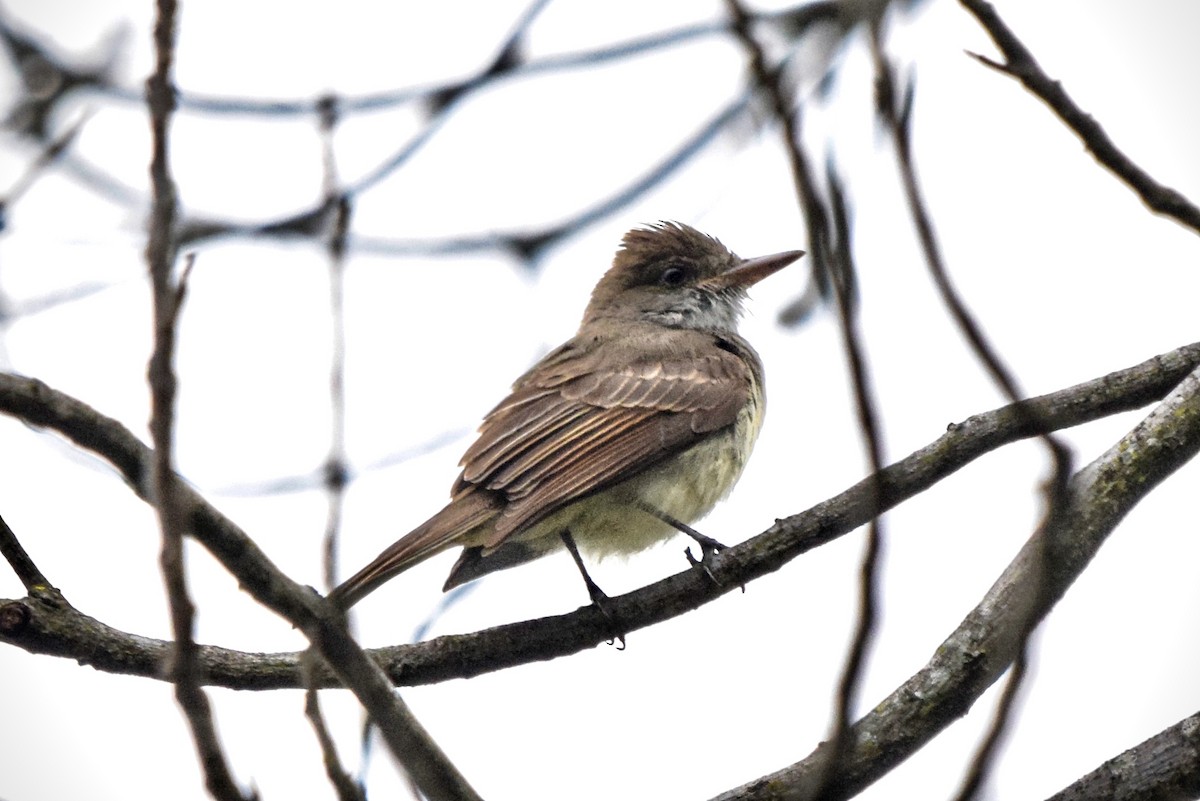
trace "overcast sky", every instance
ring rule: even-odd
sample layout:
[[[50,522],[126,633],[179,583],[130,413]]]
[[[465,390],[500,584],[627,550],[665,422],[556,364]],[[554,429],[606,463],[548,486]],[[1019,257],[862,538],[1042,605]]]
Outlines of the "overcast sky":
[[[730,38],[708,34],[636,59],[500,82],[465,99],[417,156],[358,195],[346,273],[346,450],[358,477],[348,490],[342,539],[344,576],[442,506],[477,421],[531,362],[572,334],[589,293],[627,228],[672,218],[711,232],[744,257],[808,246],[776,131],[735,125],[654,190],[546,250],[531,264],[495,248],[437,256],[399,252],[405,242],[540,229],[564,221],[621,190],[741,95],[743,53]],[[484,798],[705,798],[803,758],[827,735],[833,695],[854,621],[860,531],[694,613],[568,658],[401,693]],[[1147,212],[1036,100],[962,51],[993,53],[984,35],[957,3],[933,0],[894,25],[890,46],[917,89],[913,146],[953,280],[1030,395],[1067,387],[1200,339],[1200,261],[1195,234]],[[329,448],[329,262],[319,243],[229,239],[199,246],[180,327],[178,464],[182,473],[296,580],[319,587],[326,497],[312,481]],[[1039,632],[1035,668],[991,790],[994,798],[1043,797],[1200,707],[1195,489],[1200,470],[1190,464],[1133,512]],[[48,172],[10,211],[0,245],[0,299],[14,315],[0,332],[3,368],[45,380],[145,435],[151,322],[141,236],[150,135],[138,103],[111,96],[80,96],[51,121],[57,131],[90,114],[72,153],[133,189],[134,203],[115,202],[82,184],[69,165]],[[292,4],[183,1],[176,81],[184,95],[302,102],[325,93],[354,97],[463,77],[482,66],[526,8],[522,2]],[[848,42],[831,96],[807,111],[806,137],[843,167],[852,200],[866,348],[883,417],[887,462],[932,441],[951,423],[1004,402],[941,309],[916,248],[887,144],[872,120],[870,66],[861,38]],[[185,724],[165,683],[100,673],[68,661],[1,648],[0,797],[6,800],[206,798]],[[1028,442],[988,456],[885,516],[884,611],[861,696],[865,712],[924,664],[1010,561],[1037,523],[1045,453]],[[1143,168],[1193,199],[1200,198],[1197,10],[1182,2],[1010,1],[1000,10],[1044,66]],[[0,418],[0,511],[42,569],[78,609],[124,631],[167,638],[155,517],[106,467],[55,439]],[[733,496],[698,527],[733,544],[858,482],[866,469],[835,318],[828,310],[787,331],[774,320],[805,288],[804,263],[757,285],[742,330],[766,363],[770,407],[756,454]],[[187,212],[250,223],[309,210],[322,196],[321,143],[311,115],[211,114],[184,105],[172,129],[173,168]],[[299,693],[210,691],[235,774],[269,799],[330,797]],[[151,68],[151,2],[9,0],[4,13],[66,55],[92,51],[118,30],[115,77],[134,96]],[[684,25],[723,20],[720,2],[551,2],[530,29],[530,58],[578,51]],[[570,611],[588,601],[566,555],[490,577],[437,620],[431,636]],[[187,550],[199,641],[252,651],[298,650],[303,637],[251,600],[200,547]],[[865,794],[866,799],[949,797],[988,722],[998,686],[967,717]],[[389,583],[357,608],[360,639],[367,647],[403,642],[434,611],[453,556],[446,553]],[[373,175],[429,118],[412,104],[347,115],[335,134],[337,173],[348,184]],[[684,569],[681,540],[631,559],[597,564],[591,574],[613,595]],[[1065,433],[1080,466],[1100,455],[1145,414],[1138,411]],[[346,761],[356,764],[359,708],[347,692],[322,695]],[[407,797],[390,759],[379,749],[368,773],[372,798]],[[9,187],[34,151],[8,134],[0,142],[0,175]],[[0,597],[21,597],[20,582],[0,570]],[[296,476],[295,492],[263,491]]]

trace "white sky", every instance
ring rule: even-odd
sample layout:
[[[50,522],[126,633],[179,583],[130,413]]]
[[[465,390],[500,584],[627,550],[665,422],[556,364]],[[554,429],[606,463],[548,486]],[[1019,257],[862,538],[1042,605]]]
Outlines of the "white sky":
[[[805,757],[824,736],[851,626],[862,532],[856,532],[693,614],[631,635],[626,652],[603,646],[569,658],[402,693],[484,798],[705,798]],[[917,78],[915,144],[920,173],[955,282],[1029,392],[1042,393],[1107,373],[1200,338],[1200,263],[1195,235],[1146,212],[1130,192],[1096,167],[1071,135],[1015,83],[976,65],[962,50],[993,52],[958,4],[935,0],[895,32],[894,48]],[[536,279],[504,256],[401,258],[351,253],[346,280],[348,452],[358,467],[459,431],[429,455],[364,475],[348,492],[342,551],[347,573],[441,506],[476,421],[536,357],[572,333],[589,292],[626,228],[676,218],[715,234],[745,257],[806,245],[775,131],[722,139],[666,185],[549,253]],[[408,238],[517,229],[559,221],[622,186],[738,93],[741,52],[712,37],[649,58],[494,87],[476,95],[409,166],[362,197],[353,224],[359,235]],[[325,503],[320,491],[261,497],[228,490],[316,469],[328,448],[328,266],[318,246],[231,242],[201,248],[181,324],[178,464],[186,475],[297,580],[318,585]],[[1043,797],[1200,707],[1195,464],[1174,476],[1130,515],[1040,632],[1036,669],[992,786],[994,798]],[[522,10],[523,2],[420,4],[420,12],[377,4],[210,3],[183,3],[177,81],[184,91],[231,97],[305,99],[327,91],[355,95],[469,74]],[[13,208],[0,247],[0,289],[15,308],[87,280],[104,290],[14,322],[0,341],[5,367],[46,381],[145,433],[150,322],[138,217],[51,173]],[[892,462],[938,436],[947,425],[1002,402],[942,313],[913,242],[889,153],[872,126],[868,64],[854,46],[831,104],[807,116],[813,141],[834,140],[853,195],[867,345]],[[109,674],[1,648],[0,798],[8,800],[205,798],[185,724],[166,684]],[[861,698],[865,711],[922,666],[1003,569],[1033,529],[1045,456],[1026,443],[988,456],[888,515],[883,619]],[[1145,169],[1194,199],[1200,198],[1197,9],[1180,3],[1011,1],[1000,12],[1046,67]],[[106,468],[8,419],[0,423],[0,510],[43,570],[79,609],[121,630],[167,637],[153,516]],[[834,320],[828,314],[792,333],[774,327],[775,314],[803,288],[804,270],[793,268],[757,287],[743,330],[766,362],[771,406],[757,453],[735,494],[699,527],[724,542],[740,541],[860,480],[865,470]],[[173,129],[174,169],[186,208],[250,221],[307,209],[320,194],[320,146],[310,120],[271,121],[181,113]],[[330,798],[298,692],[210,692],[235,773],[270,798]],[[553,2],[532,30],[534,55],[589,47],[720,15],[720,3]],[[574,568],[560,555],[486,580],[437,624],[438,635],[572,610],[587,601]],[[188,550],[200,641],[260,652],[302,647],[301,636],[250,600],[199,547]],[[150,3],[17,0],[5,8],[69,49],[89,47],[119,20],[130,21],[118,75],[135,89],[150,69]],[[862,796],[869,799],[949,797],[994,705],[994,688],[965,719]],[[358,607],[364,645],[402,642],[434,607],[453,556],[444,554],[392,582]],[[144,187],[149,133],[137,107],[81,99],[71,113],[94,110],[77,149],[134,186]],[[338,168],[347,181],[370,172],[420,120],[404,109],[348,120],[337,134]],[[611,595],[683,569],[680,541],[624,562],[602,562],[592,573]],[[1137,412],[1066,433],[1081,465],[1098,456],[1141,417]],[[357,706],[347,693],[322,695],[347,762],[356,761]],[[372,798],[406,797],[382,748],[369,773]],[[6,186],[30,154],[6,137],[0,168]],[[20,597],[20,582],[0,570],[0,597]]]

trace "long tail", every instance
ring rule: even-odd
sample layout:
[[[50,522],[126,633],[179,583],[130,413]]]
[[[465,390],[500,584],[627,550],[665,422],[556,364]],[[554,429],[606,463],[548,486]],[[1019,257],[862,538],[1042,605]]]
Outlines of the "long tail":
[[[369,564],[330,592],[328,598],[342,609],[348,609],[387,580],[446,549],[460,543],[460,538],[494,518],[500,509],[499,499],[490,493],[477,491],[461,494],[435,515],[386,549]]]

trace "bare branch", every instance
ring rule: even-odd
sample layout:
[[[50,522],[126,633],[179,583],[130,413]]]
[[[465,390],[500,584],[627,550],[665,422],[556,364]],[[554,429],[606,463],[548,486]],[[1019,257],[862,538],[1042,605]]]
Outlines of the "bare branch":
[[[326,203],[336,209],[326,241],[329,275],[331,353],[329,371],[330,422],[331,434],[323,472],[323,481],[327,503],[327,513],[323,546],[324,578],[327,589],[338,584],[338,539],[350,470],[345,445],[345,305],[344,300],[345,258],[351,222],[352,208],[349,197],[339,190],[333,139],[337,121],[337,102],[331,98],[322,107],[320,126],[323,154],[324,191]]]
[[[710,23],[686,26],[596,49],[553,55],[527,61],[517,55],[528,30],[546,4],[545,0],[534,0],[515,22],[494,58],[473,76],[445,84],[401,89],[360,97],[338,97],[338,114],[370,112],[415,103],[426,103],[433,109],[429,119],[410,139],[341,193],[352,200],[402,169],[436,135],[465,98],[500,81],[533,77],[545,73],[594,67],[724,33],[724,26]],[[438,255],[504,250],[534,262],[547,247],[629,205],[670,176],[748,111],[750,97],[746,95],[731,100],[672,152],[610,196],[576,212],[566,220],[531,231],[459,235],[429,240],[400,240],[382,237],[356,237],[348,244],[360,251],[393,255]],[[320,238],[327,230],[337,206],[325,198],[315,206],[290,216],[251,223],[189,217],[178,222],[177,237],[179,245],[195,245],[212,238]],[[177,102],[193,112],[270,115],[321,114],[327,97],[300,101],[279,100],[261,101],[219,98],[183,94]],[[128,207],[141,208],[146,202],[139,192],[92,163],[67,153],[61,162],[65,171],[98,194]],[[106,73],[88,73],[85,85],[105,95],[124,101],[142,101],[138,94],[113,85]],[[25,53],[49,60],[47,49],[34,38],[17,35],[0,14],[0,41],[17,36]],[[60,65],[54,68],[66,76],[68,67]]]
[[[869,467],[870,504],[877,510],[871,514],[860,571],[857,620],[838,687],[830,737],[830,758],[825,769],[825,783],[834,779],[850,744],[847,734],[851,713],[866,666],[866,656],[876,630],[879,559],[883,540],[882,524],[879,518],[880,478],[884,462],[878,414],[859,332],[855,294],[856,270],[852,253],[849,220],[841,184],[831,164],[828,170],[829,207],[827,211],[816,191],[808,159],[801,146],[798,114],[791,111],[792,102],[783,88],[780,69],[768,67],[765,52],[750,30],[750,18],[737,0],[725,0],[736,35],[748,54],[754,80],[769,99],[769,107],[780,128],[783,148],[787,155],[797,199],[803,212],[815,257],[812,269],[812,286],[830,285],[836,304],[843,349],[851,373],[858,420]]]
[[[1115,145],[1101,125],[1089,114],[1080,108],[1058,82],[1047,76],[1031,53],[1001,19],[992,5],[984,0],[959,0],[962,4],[981,24],[1005,57],[1003,64],[982,56],[971,54],[979,62],[1016,79],[1027,89],[1045,103],[1079,138],[1100,164],[1129,186],[1152,211],[1170,217],[1200,234],[1200,209],[1177,190],[1162,185],[1128,157]]]
[[[84,114],[59,135],[45,142],[38,152],[37,156],[0,199],[0,212],[6,213],[11,210],[12,204],[30,189],[39,175],[47,168],[57,162],[65,151],[71,146],[90,117],[90,114]]]
[[[1092,799],[1120,799],[1124,801],[1183,801],[1200,797],[1200,713],[1187,718],[1108,761],[1051,797],[1047,801],[1088,801]]]
[[[875,71],[877,110],[891,138],[909,211],[929,270],[943,302],[963,337],[1006,397],[1016,403],[1023,394],[1012,371],[1003,361],[951,281],[916,174],[911,148],[911,128],[912,86],[906,88],[903,102],[897,102],[898,89],[895,72],[884,50],[880,22],[872,27],[871,48]],[[982,785],[1001,737],[1011,718],[1020,685],[1027,672],[1028,642],[1037,621],[1031,618],[1026,625],[1018,655],[992,724],[969,767],[956,801],[970,801]],[[1067,484],[1072,470],[1073,456],[1069,448],[1019,403],[1016,408],[1030,415],[1029,423],[1041,429],[1039,436],[1050,456],[1053,474],[1043,487],[1045,503],[1044,526],[1049,526],[1061,513],[1067,501]]]
[[[146,101],[150,114],[153,153],[150,168],[152,199],[149,235],[145,254],[153,288],[154,346],[148,369],[151,398],[150,428],[154,449],[151,475],[154,489],[154,503],[162,535],[160,560],[175,641],[167,664],[177,700],[188,721],[208,791],[214,798],[235,801],[258,798],[254,792],[244,795],[236,783],[220,743],[210,705],[199,681],[193,636],[195,609],[187,589],[184,567],[183,540],[187,525],[186,512],[178,497],[178,481],[173,465],[174,407],[177,387],[173,366],[176,325],[185,284],[174,285],[172,275],[176,252],[174,241],[177,197],[168,159],[168,131],[175,103],[171,74],[174,55],[176,0],[158,0],[154,32],[156,68],[146,85]]]
[[[51,587],[49,580],[44,576],[27,553],[5,520],[0,516],[0,553],[6,560],[29,594],[37,590]]]
[[[1038,529],[963,623],[939,647],[927,665],[851,727],[855,746],[835,784],[836,798],[850,798],[905,759],[968,710],[973,703],[1014,662],[1024,645],[1030,620],[1041,620],[1082,572],[1115,527],[1143,497],[1200,451],[1200,370],[1193,370],[1143,421],[1098,459],[1076,473],[1070,481],[1066,508]],[[824,745],[799,763],[718,796],[714,801],[795,800],[813,798],[827,757]]]
[[[302,659],[305,687],[305,714],[313,728],[321,751],[326,773],[338,795],[339,801],[365,801],[365,791],[361,784],[353,780],[342,765],[332,738],[320,709],[318,691],[312,681],[312,674],[319,661],[312,658]],[[312,657],[311,652],[306,652],[306,656]]]
[[[853,379],[857,414],[871,470],[869,488],[876,511],[871,517],[860,568],[857,620],[838,689],[830,742],[830,758],[826,765],[817,798],[825,799],[850,748],[849,728],[852,711],[858,699],[860,684],[865,673],[867,652],[874,638],[878,616],[878,587],[883,531],[879,504],[883,455],[878,414],[862,347],[856,304],[851,293],[855,266],[850,244],[849,226],[840,183],[831,166],[829,178],[837,245],[832,254],[834,261],[831,283],[837,303],[843,346]]]
[[[606,641],[606,620],[590,606],[569,614],[510,624],[471,634],[446,636],[418,644],[373,649],[370,656],[396,685],[409,686],[475,676],[517,665],[572,654]],[[120,632],[67,608],[30,604],[8,616],[19,624],[0,632],[0,639],[30,651],[77,659],[103,670],[156,677],[166,643]],[[732,588],[778,569],[795,557],[859,527],[874,513],[866,480],[806,512],[781,520],[765,533],[721,553],[710,568],[723,587]],[[1050,430],[1078,425],[1158,401],[1200,363],[1199,342],[1106,376],[1024,402]],[[1011,404],[951,426],[942,437],[882,471],[880,505],[885,511],[914,496],[986,453],[1039,432]],[[137,467],[149,451],[118,423],[35,380],[0,373],[0,411],[59,432],[118,466],[136,489],[139,485]],[[290,620],[304,620],[306,631],[318,616],[317,597],[280,577],[265,555],[228,520],[198,498],[192,516],[196,538],[221,559],[259,600]],[[246,654],[211,646],[199,646],[198,656],[207,682],[238,689],[302,688],[298,654]],[[677,616],[718,596],[721,591],[697,571],[687,571],[610,601],[634,630]],[[318,670],[314,680],[319,687],[337,686],[337,679]],[[11,601],[0,610],[25,604]]]
[[[385,741],[431,801],[477,798],[473,790],[431,739],[390,685],[387,677],[350,636],[340,616],[310,590],[288,579],[238,527],[206,503],[185,483],[176,483],[176,491],[192,536],[211,552],[254,598],[301,630],[329,664],[336,679],[325,686],[344,686],[351,689],[378,725]],[[0,374],[0,408],[34,425],[49,427],[111,462],[144,501],[152,497],[146,466],[153,462],[153,452],[116,421],[34,379]],[[8,640],[30,630],[28,623],[37,618],[38,609],[18,602],[0,606],[0,637]],[[104,657],[145,666],[146,654],[109,654]],[[118,645],[129,645],[140,639],[126,634]],[[302,686],[293,666],[294,686]]]

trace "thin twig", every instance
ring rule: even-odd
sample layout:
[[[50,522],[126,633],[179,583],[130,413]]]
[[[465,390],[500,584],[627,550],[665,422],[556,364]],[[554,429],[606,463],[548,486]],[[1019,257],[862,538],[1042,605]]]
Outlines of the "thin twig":
[[[691,25],[590,50],[544,56],[527,60],[520,54],[520,44],[548,1],[534,0],[518,17],[499,47],[497,57],[473,75],[449,83],[396,90],[360,97],[338,97],[338,113],[365,113],[417,103],[435,106],[426,123],[408,140],[342,191],[352,201],[407,165],[439,131],[465,99],[499,82],[536,77],[543,74],[590,68],[691,42],[697,38],[722,34],[724,26],[712,23]],[[540,230],[493,234],[461,235],[426,241],[357,236],[352,243],[359,251],[395,255],[433,255],[505,250],[531,262],[559,240],[619,211],[662,182],[704,149],[717,135],[745,116],[750,98],[742,96],[727,103],[671,153],[604,199]],[[266,238],[323,237],[336,208],[324,202],[296,214],[255,223],[189,217],[176,226],[179,245],[194,245],[211,238],[238,237]],[[297,101],[285,100],[258,101],[184,94],[178,101],[192,111],[273,116],[321,113],[322,98]],[[78,155],[68,154],[61,160],[62,170],[103,197],[129,207],[141,207],[146,201],[137,190]],[[97,73],[87,85],[99,93],[123,100],[135,100],[135,93],[115,87],[105,74]],[[33,56],[50,58],[49,52],[35,39],[21,39]],[[0,15],[0,37],[13,34]]]
[[[1058,81],[1047,76],[1031,53],[997,14],[992,5],[984,0],[960,0],[961,4],[977,19],[1004,56],[1006,62],[1000,63],[979,54],[969,54],[980,63],[1016,79],[1027,89],[1041,100],[1074,132],[1097,161],[1133,190],[1152,211],[1174,219],[1200,234],[1200,209],[1177,190],[1160,184],[1116,146],[1103,128],[1093,117],[1078,106]]]
[[[782,84],[782,64],[773,68],[768,64],[765,51],[751,31],[752,16],[738,0],[725,0],[731,29],[749,58],[749,70],[755,85],[767,97],[769,114],[780,126],[780,134],[797,196],[799,209],[805,222],[810,254],[811,287],[816,287],[818,296],[828,290],[834,244],[831,239],[829,214],[818,190],[809,161],[802,148],[800,106],[793,108],[789,97]],[[796,324],[806,314],[809,305],[805,299],[802,311],[788,310],[781,321],[786,325]],[[852,298],[855,292],[851,286],[848,293]]]
[[[37,178],[48,167],[54,164],[73,143],[84,126],[90,120],[91,112],[86,112],[59,135],[49,140],[42,146],[34,160],[14,182],[0,200],[0,210],[9,212],[13,203],[29,190]]]
[[[28,593],[41,589],[46,589],[52,586],[49,581],[41,572],[23,547],[18,539],[5,520],[0,516],[0,553],[10,565]]]
[[[895,73],[885,53],[882,38],[882,20],[871,27],[871,50],[875,68],[877,110],[893,141],[897,164],[910,213],[929,270],[943,302],[962,335],[1004,395],[1016,404],[1021,414],[1030,414],[1029,423],[1040,431],[1039,437],[1046,447],[1051,460],[1052,474],[1044,486],[1045,508],[1043,526],[1053,526],[1067,501],[1067,484],[1072,470],[1073,456],[1069,448],[1019,402],[1022,393],[1014,376],[991,344],[951,281],[916,174],[911,148],[911,121],[912,93],[909,85],[904,101],[898,105]],[[1011,685],[1002,695],[991,726],[971,763],[956,801],[970,801],[981,787],[1002,736],[1013,714],[1020,684],[1027,673],[1029,654],[1028,641],[1037,622],[1032,619],[1023,625],[1022,645],[1009,680]],[[1047,561],[1042,567],[1048,576],[1057,567]]]
[[[814,285],[821,284],[821,275],[829,276],[836,302],[843,347],[850,369],[858,419],[868,462],[872,502],[877,508],[881,490],[879,479],[884,462],[877,412],[857,324],[855,293],[855,275],[848,216],[840,183],[831,166],[828,177],[831,208],[827,211],[816,189],[809,160],[802,148],[798,113],[791,110],[791,101],[782,85],[781,72],[768,66],[765,53],[750,29],[750,17],[737,0],[725,0],[734,31],[750,59],[750,70],[760,88],[768,96],[771,113],[779,125],[798,201],[802,209],[815,259],[812,273]],[[857,620],[838,687],[829,740],[829,758],[825,772],[824,787],[836,782],[839,767],[851,744],[847,736],[851,714],[865,670],[866,656],[876,629],[878,569],[883,535],[878,513],[871,515],[860,570]]]
[[[334,787],[340,801],[365,801],[366,797],[363,787],[351,777],[341,763],[335,744],[320,709],[317,687],[313,681],[314,669],[318,663],[315,659],[302,659],[302,671],[305,688],[305,715],[314,729],[322,755],[327,776]]]
[[[424,239],[355,235],[352,244],[356,252],[404,256],[439,256],[501,251],[513,254],[528,261],[535,261],[548,247],[629,205],[663,182],[699,154],[722,133],[744,118],[750,108],[751,95],[744,93],[725,104],[674,149],[649,168],[609,195],[557,222],[531,230],[466,234]],[[180,241],[192,244],[221,237],[285,238],[290,237],[310,237],[328,230],[328,221],[334,210],[330,204],[322,202],[315,207],[285,218],[249,223],[193,218],[182,226]],[[344,189],[344,194],[353,199],[370,188],[363,180]],[[427,140],[420,132],[410,143],[404,157],[409,159]]]
[[[344,292],[345,258],[350,227],[351,201],[339,190],[333,138],[338,116],[337,99],[329,98],[321,105],[320,130],[323,147],[323,178],[326,203],[336,209],[326,243],[329,270],[331,350],[329,372],[330,412],[330,441],[323,473],[323,481],[327,502],[327,512],[323,546],[323,569],[326,588],[338,585],[338,542],[349,472],[345,443],[345,351]]]
[[[340,112],[338,99],[331,96],[320,102],[318,120],[322,146],[324,205],[335,209],[325,245],[328,260],[331,346],[329,371],[330,439],[322,476],[327,504],[327,511],[322,547],[323,580],[327,590],[339,584],[339,553],[340,535],[350,470],[345,444],[346,411],[345,394],[345,308],[344,295],[346,256],[352,212],[350,197],[339,188],[334,136]],[[309,683],[306,690],[306,714],[312,723],[322,750],[327,774],[342,801],[353,801],[364,796],[363,788],[351,779],[340,763],[335,747],[320,715],[317,688]],[[316,656],[304,660],[305,665],[316,665]],[[307,670],[306,682],[311,679],[312,671]],[[352,623],[347,615],[347,626]]]
[[[168,599],[174,643],[167,669],[175,686],[175,696],[189,724],[209,793],[219,800],[234,801],[258,797],[253,793],[242,795],[222,750],[206,693],[201,689],[193,630],[195,608],[188,594],[184,566],[183,539],[188,523],[173,465],[174,407],[177,387],[172,365],[178,315],[186,283],[173,284],[172,271],[176,257],[175,232],[177,197],[168,158],[168,131],[175,104],[171,73],[174,53],[176,1],[158,0],[154,33],[156,68],[146,85],[146,101],[150,113],[153,153],[150,170],[153,197],[146,257],[153,290],[154,344],[148,369],[151,398],[150,430],[155,449],[151,474],[154,502],[162,534],[160,562]]]
[[[285,576],[244,532],[207,503],[187,483],[175,481],[176,499],[188,522],[191,536],[217,558],[251,596],[302,631],[333,671],[324,686],[343,686],[351,690],[376,723],[385,743],[431,801],[463,801],[479,797],[425,731],[400,697],[394,693],[385,673],[350,636],[339,613],[308,589]],[[33,425],[54,429],[76,444],[107,459],[142,499],[153,503],[153,487],[149,468],[156,456],[122,424],[34,379],[0,373],[0,409]],[[21,633],[41,637],[28,623],[47,610],[18,602],[0,605],[0,636],[13,643]],[[92,620],[93,631],[104,631],[104,625]],[[142,638],[131,638],[134,643],[152,642]]]
[[[882,492],[880,481],[884,458],[876,406],[863,353],[857,319],[857,306],[850,295],[855,267],[851,248],[849,226],[840,182],[830,167],[829,182],[837,246],[833,254],[832,285],[837,303],[843,346],[853,379],[857,413],[873,481],[869,488],[876,507]],[[817,797],[822,800],[836,782],[840,766],[850,751],[849,725],[865,671],[867,653],[876,631],[879,562],[884,540],[881,520],[878,513],[871,517],[860,567],[857,620],[839,684],[829,744],[829,757]]]

